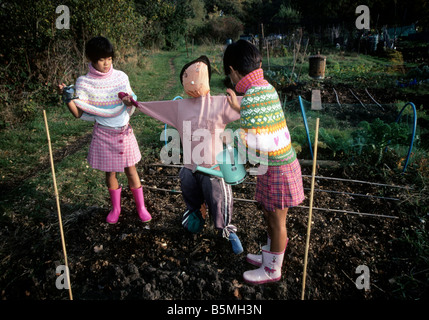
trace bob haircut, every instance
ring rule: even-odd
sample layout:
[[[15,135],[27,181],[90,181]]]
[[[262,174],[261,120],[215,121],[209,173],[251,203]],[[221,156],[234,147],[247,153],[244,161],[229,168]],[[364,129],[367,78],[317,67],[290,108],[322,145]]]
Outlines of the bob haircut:
[[[85,54],[88,59],[92,62],[97,62],[99,59],[104,58],[112,57],[113,60],[115,56],[115,55],[113,46],[110,41],[106,38],[101,36],[97,37],[95,37],[89,40],[86,45],[85,50]]]
[[[245,76],[251,72],[259,68],[262,61],[262,57],[258,49],[254,45],[249,42],[241,39],[229,45],[225,50],[223,59],[224,69],[225,75],[229,75],[231,71],[230,66],[240,74],[240,75]]]

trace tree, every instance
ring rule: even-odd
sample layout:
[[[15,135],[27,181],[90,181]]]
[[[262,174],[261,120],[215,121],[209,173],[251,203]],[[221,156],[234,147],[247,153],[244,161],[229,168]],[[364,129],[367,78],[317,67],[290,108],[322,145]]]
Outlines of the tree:
[[[207,33],[211,38],[213,40],[217,42],[225,43],[227,39],[237,39],[243,31],[243,25],[240,20],[233,16],[227,15],[211,14],[209,20],[207,23]]]
[[[186,32],[187,23],[186,22],[188,18],[192,17],[192,12],[190,4],[190,0],[155,0],[151,1],[139,0],[135,0],[137,11],[143,16],[147,18],[152,27],[147,39],[145,39],[145,44],[150,45],[150,39],[152,43],[156,41],[160,46],[169,49],[177,47],[183,39],[184,35]]]
[[[284,26],[294,25],[299,23],[301,18],[301,14],[300,12],[289,5],[282,3],[280,6],[280,8],[277,13],[273,16],[272,20],[271,20],[274,25],[278,25],[281,29],[284,29]]]
[[[228,16],[234,16],[239,19],[243,16],[245,8],[244,6],[245,0],[237,0],[233,1],[227,0],[205,0],[205,3],[206,11],[210,13],[215,11],[215,8],[224,14]]]
[[[203,0],[190,0],[190,4],[189,4],[191,11],[191,15],[190,17],[186,19],[186,22],[188,33],[191,37],[193,37],[197,36],[204,26],[206,21],[206,15],[207,15],[204,2]]]

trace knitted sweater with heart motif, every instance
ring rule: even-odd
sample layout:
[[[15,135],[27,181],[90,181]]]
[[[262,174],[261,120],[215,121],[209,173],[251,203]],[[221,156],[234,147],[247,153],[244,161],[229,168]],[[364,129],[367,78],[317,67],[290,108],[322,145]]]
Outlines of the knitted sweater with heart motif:
[[[236,86],[236,91],[245,93],[242,99],[240,107],[240,124],[241,129],[239,133],[238,146],[239,151],[243,154],[247,154],[250,162],[273,166],[277,166],[292,163],[296,158],[296,154],[291,142],[291,137],[286,122],[283,110],[277,93],[274,87],[263,78],[263,69],[257,69],[247,75],[238,82]]]

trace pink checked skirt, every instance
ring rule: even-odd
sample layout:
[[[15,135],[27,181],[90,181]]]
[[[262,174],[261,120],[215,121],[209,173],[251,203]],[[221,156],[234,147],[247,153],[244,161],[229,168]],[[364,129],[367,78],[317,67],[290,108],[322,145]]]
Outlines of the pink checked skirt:
[[[121,129],[109,128],[101,126],[97,122],[94,126],[92,141],[90,146],[87,160],[92,168],[107,172],[124,172],[124,168],[133,166],[141,160],[141,154],[132,127],[128,124]]]
[[[297,159],[290,164],[278,166],[268,166],[267,172],[263,175],[258,175],[257,180],[255,196],[255,200],[263,205],[265,209],[271,212],[275,212],[275,208],[282,209],[299,205],[305,198],[303,188],[301,169],[298,159]]]

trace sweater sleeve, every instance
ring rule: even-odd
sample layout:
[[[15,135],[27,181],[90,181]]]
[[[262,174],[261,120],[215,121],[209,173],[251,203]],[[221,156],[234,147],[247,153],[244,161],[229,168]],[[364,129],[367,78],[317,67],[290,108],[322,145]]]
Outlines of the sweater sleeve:
[[[178,112],[178,108],[180,100],[169,100],[165,101],[161,101],[141,102],[137,102],[139,110],[147,115],[160,121],[176,128],[177,126]]]
[[[127,77],[126,75],[127,82],[126,80],[126,93],[130,95],[131,95],[134,100],[137,100],[137,96],[136,95],[133,91],[130,84],[128,75]],[[132,107],[127,107],[127,111],[130,117],[132,116],[135,111],[136,107],[134,106],[130,106]]]

